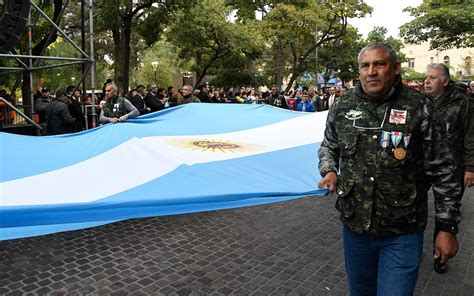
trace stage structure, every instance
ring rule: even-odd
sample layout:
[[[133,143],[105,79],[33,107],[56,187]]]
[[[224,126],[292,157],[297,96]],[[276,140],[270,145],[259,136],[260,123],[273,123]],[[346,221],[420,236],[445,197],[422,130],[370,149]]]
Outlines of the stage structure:
[[[92,116],[93,120],[92,125],[96,127],[97,117],[95,106],[95,71],[94,48],[93,13],[93,0],[82,0],[81,3],[82,20],[81,18],[82,36],[82,48],[77,45],[66,33],[64,30],[57,25],[62,17],[69,3],[67,0],[62,4],[62,8],[56,19],[52,20],[43,10],[45,3],[43,0],[38,6],[33,0],[3,0],[3,6],[0,4],[0,9],[2,13],[0,16],[0,58],[4,58],[15,59],[19,65],[18,67],[0,67],[0,74],[19,72],[28,72],[30,80],[30,98],[31,110],[29,115],[32,119],[35,113],[33,93],[33,72],[36,70],[68,66],[76,64],[82,64],[82,74],[76,85],[78,87],[85,82],[86,75],[90,72],[90,78],[92,97]],[[37,55],[32,55],[32,31],[37,22],[39,17],[43,17],[52,27],[48,37],[48,43],[55,30],[78,51],[81,57],[61,57]],[[26,29],[28,36],[28,54],[15,54],[14,49]],[[90,54],[85,53],[85,46],[84,21],[85,17],[84,8],[87,7],[89,14],[89,36]],[[44,60],[54,61],[56,63],[46,66],[36,66],[37,61]],[[35,17],[31,17],[34,10],[36,13]]]

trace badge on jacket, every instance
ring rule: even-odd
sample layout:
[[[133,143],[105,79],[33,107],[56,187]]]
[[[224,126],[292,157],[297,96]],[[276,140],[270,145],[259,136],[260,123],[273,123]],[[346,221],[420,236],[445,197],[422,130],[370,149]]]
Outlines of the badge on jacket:
[[[389,119],[389,123],[397,124],[405,124],[406,122],[407,114],[407,110],[403,110],[391,109],[391,111]]]
[[[354,120],[361,119],[362,117],[362,111],[354,110],[353,109],[351,110],[345,114],[345,117],[350,120]]]

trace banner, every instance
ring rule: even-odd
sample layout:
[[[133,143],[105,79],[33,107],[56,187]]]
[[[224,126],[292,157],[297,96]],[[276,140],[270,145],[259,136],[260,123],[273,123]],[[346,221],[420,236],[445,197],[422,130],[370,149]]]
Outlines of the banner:
[[[80,133],[56,136],[34,137],[0,133],[0,151],[2,167],[0,175],[0,239],[5,240],[97,226],[126,219],[198,212],[255,205],[287,200],[308,195],[325,195],[327,190],[317,190],[316,185],[320,178],[317,168],[317,151],[323,136],[327,112],[303,113],[280,109],[265,105],[235,104],[188,104],[146,115],[120,123],[107,125]]]

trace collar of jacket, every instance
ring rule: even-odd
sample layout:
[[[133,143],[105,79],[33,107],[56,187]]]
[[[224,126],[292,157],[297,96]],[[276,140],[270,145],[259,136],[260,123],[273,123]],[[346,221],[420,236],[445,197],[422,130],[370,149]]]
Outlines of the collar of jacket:
[[[397,97],[397,96],[403,87],[403,85],[402,80],[400,75],[397,75],[396,79],[392,87],[386,96],[382,99],[374,101],[376,104],[380,104],[385,103],[385,102]],[[362,99],[371,100],[365,93],[362,87],[360,82],[356,85],[355,91],[355,95],[360,98]]]
[[[433,102],[433,106],[437,108],[449,102],[453,102],[462,99],[462,96],[457,96],[452,94],[457,90],[457,87],[454,81],[450,80],[450,81],[446,90],[438,99],[434,99],[433,97],[428,94],[428,96],[431,100]]]

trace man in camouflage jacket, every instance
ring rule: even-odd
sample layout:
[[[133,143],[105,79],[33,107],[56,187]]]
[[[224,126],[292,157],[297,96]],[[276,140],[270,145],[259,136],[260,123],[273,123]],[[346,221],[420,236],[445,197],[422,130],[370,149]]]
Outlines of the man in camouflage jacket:
[[[464,188],[472,186],[474,179],[474,105],[470,97],[462,90],[456,87],[450,79],[449,69],[443,64],[430,64],[427,69],[427,76],[425,80],[425,91],[433,103],[433,136],[437,148],[433,150],[435,154],[435,161],[430,163],[428,174],[430,178],[436,203],[436,222],[434,238],[435,242],[447,233],[456,233],[460,217],[460,202],[464,192]],[[435,270],[440,273],[445,273],[447,269],[446,261],[450,258],[435,247]]]
[[[344,251],[351,295],[409,295],[413,293],[422,256],[423,234],[427,219],[427,187],[423,163],[433,162],[433,155],[431,141],[431,101],[416,90],[404,87],[401,82],[400,67],[395,51],[386,44],[372,44],[363,48],[359,54],[360,83],[357,88],[341,97],[329,110],[324,139],[319,150],[319,170],[323,177],[319,186],[337,194],[336,208],[340,211],[343,224]],[[449,200],[438,201],[449,206]],[[446,216],[456,214],[448,210]],[[454,253],[449,248],[444,253]]]

